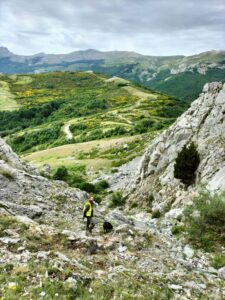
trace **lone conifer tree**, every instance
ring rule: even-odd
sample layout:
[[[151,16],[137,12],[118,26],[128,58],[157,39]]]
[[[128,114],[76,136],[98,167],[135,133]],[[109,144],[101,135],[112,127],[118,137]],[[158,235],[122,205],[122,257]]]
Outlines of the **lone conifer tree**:
[[[196,145],[192,142],[189,146],[185,145],[179,153],[175,161],[174,170],[174,177],[180,179],[184,184],[189,185],[193,184],[195,181],[196,175],[195,173],[197,169],[200,162],[200,158]]]

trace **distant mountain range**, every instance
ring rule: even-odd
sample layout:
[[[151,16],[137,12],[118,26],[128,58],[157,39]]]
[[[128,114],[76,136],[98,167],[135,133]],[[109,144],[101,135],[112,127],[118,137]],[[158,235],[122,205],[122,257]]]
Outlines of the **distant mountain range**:
[[[196,98],[201,91],[204,84],[211,81],[225,81],[225,51],[210,51],[191,56],[154,56],[142,55],[134,52],[122,51],[117,51],[103,52],[92,49],[72,52],[68,54],[50,54],[40,53],[30,56],[16,55],[11,52],[5,47],[0,47],[0,72],[9,74],[20,73],[38,73],[56,71],[90,71],[99,72],[111,76],[118,76],[138,83],[142,85],[177,98],[190,101]]]

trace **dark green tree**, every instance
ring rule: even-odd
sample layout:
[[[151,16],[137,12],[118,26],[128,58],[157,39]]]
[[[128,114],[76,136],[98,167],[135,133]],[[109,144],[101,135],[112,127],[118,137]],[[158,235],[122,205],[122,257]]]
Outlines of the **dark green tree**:
[[[189,185],[193,184],[194,183],[196,178],[196,174],[195,173],[197,169],[200,162],[200,158],[196,145],[192,142],[189,146],[185,145],[179,153],[175,161],[174,170],[174,177],[181,180],[184,184]]]

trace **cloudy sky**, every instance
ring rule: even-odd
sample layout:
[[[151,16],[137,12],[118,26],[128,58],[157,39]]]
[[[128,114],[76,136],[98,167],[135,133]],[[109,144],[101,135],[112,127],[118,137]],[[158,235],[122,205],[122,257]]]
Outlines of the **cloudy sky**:
[[[105,51],[114,50],[127,50],[152,55],[166,55],[183,54],[188,55],[214,49],[219,50],[225,50],[225,0],[0,0],[0,46],[6,46],[13,52],[19,54],[32,54],[40,52],[53,53],[64,53],[92,48]]]

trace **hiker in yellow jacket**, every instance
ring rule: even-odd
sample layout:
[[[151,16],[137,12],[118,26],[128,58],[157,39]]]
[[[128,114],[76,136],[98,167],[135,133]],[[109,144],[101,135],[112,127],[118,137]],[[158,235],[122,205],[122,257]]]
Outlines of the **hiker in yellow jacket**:
[[[93,214],[93,201],[94,201],[93,197],[89,197],[91,198],[87,200],[84,205],[83,212],[83,218],[86,218],[87,220],[86,227],[86,231],[90,231],[88,232],[92,233],[92,231],[95,225],[92,220]]]

